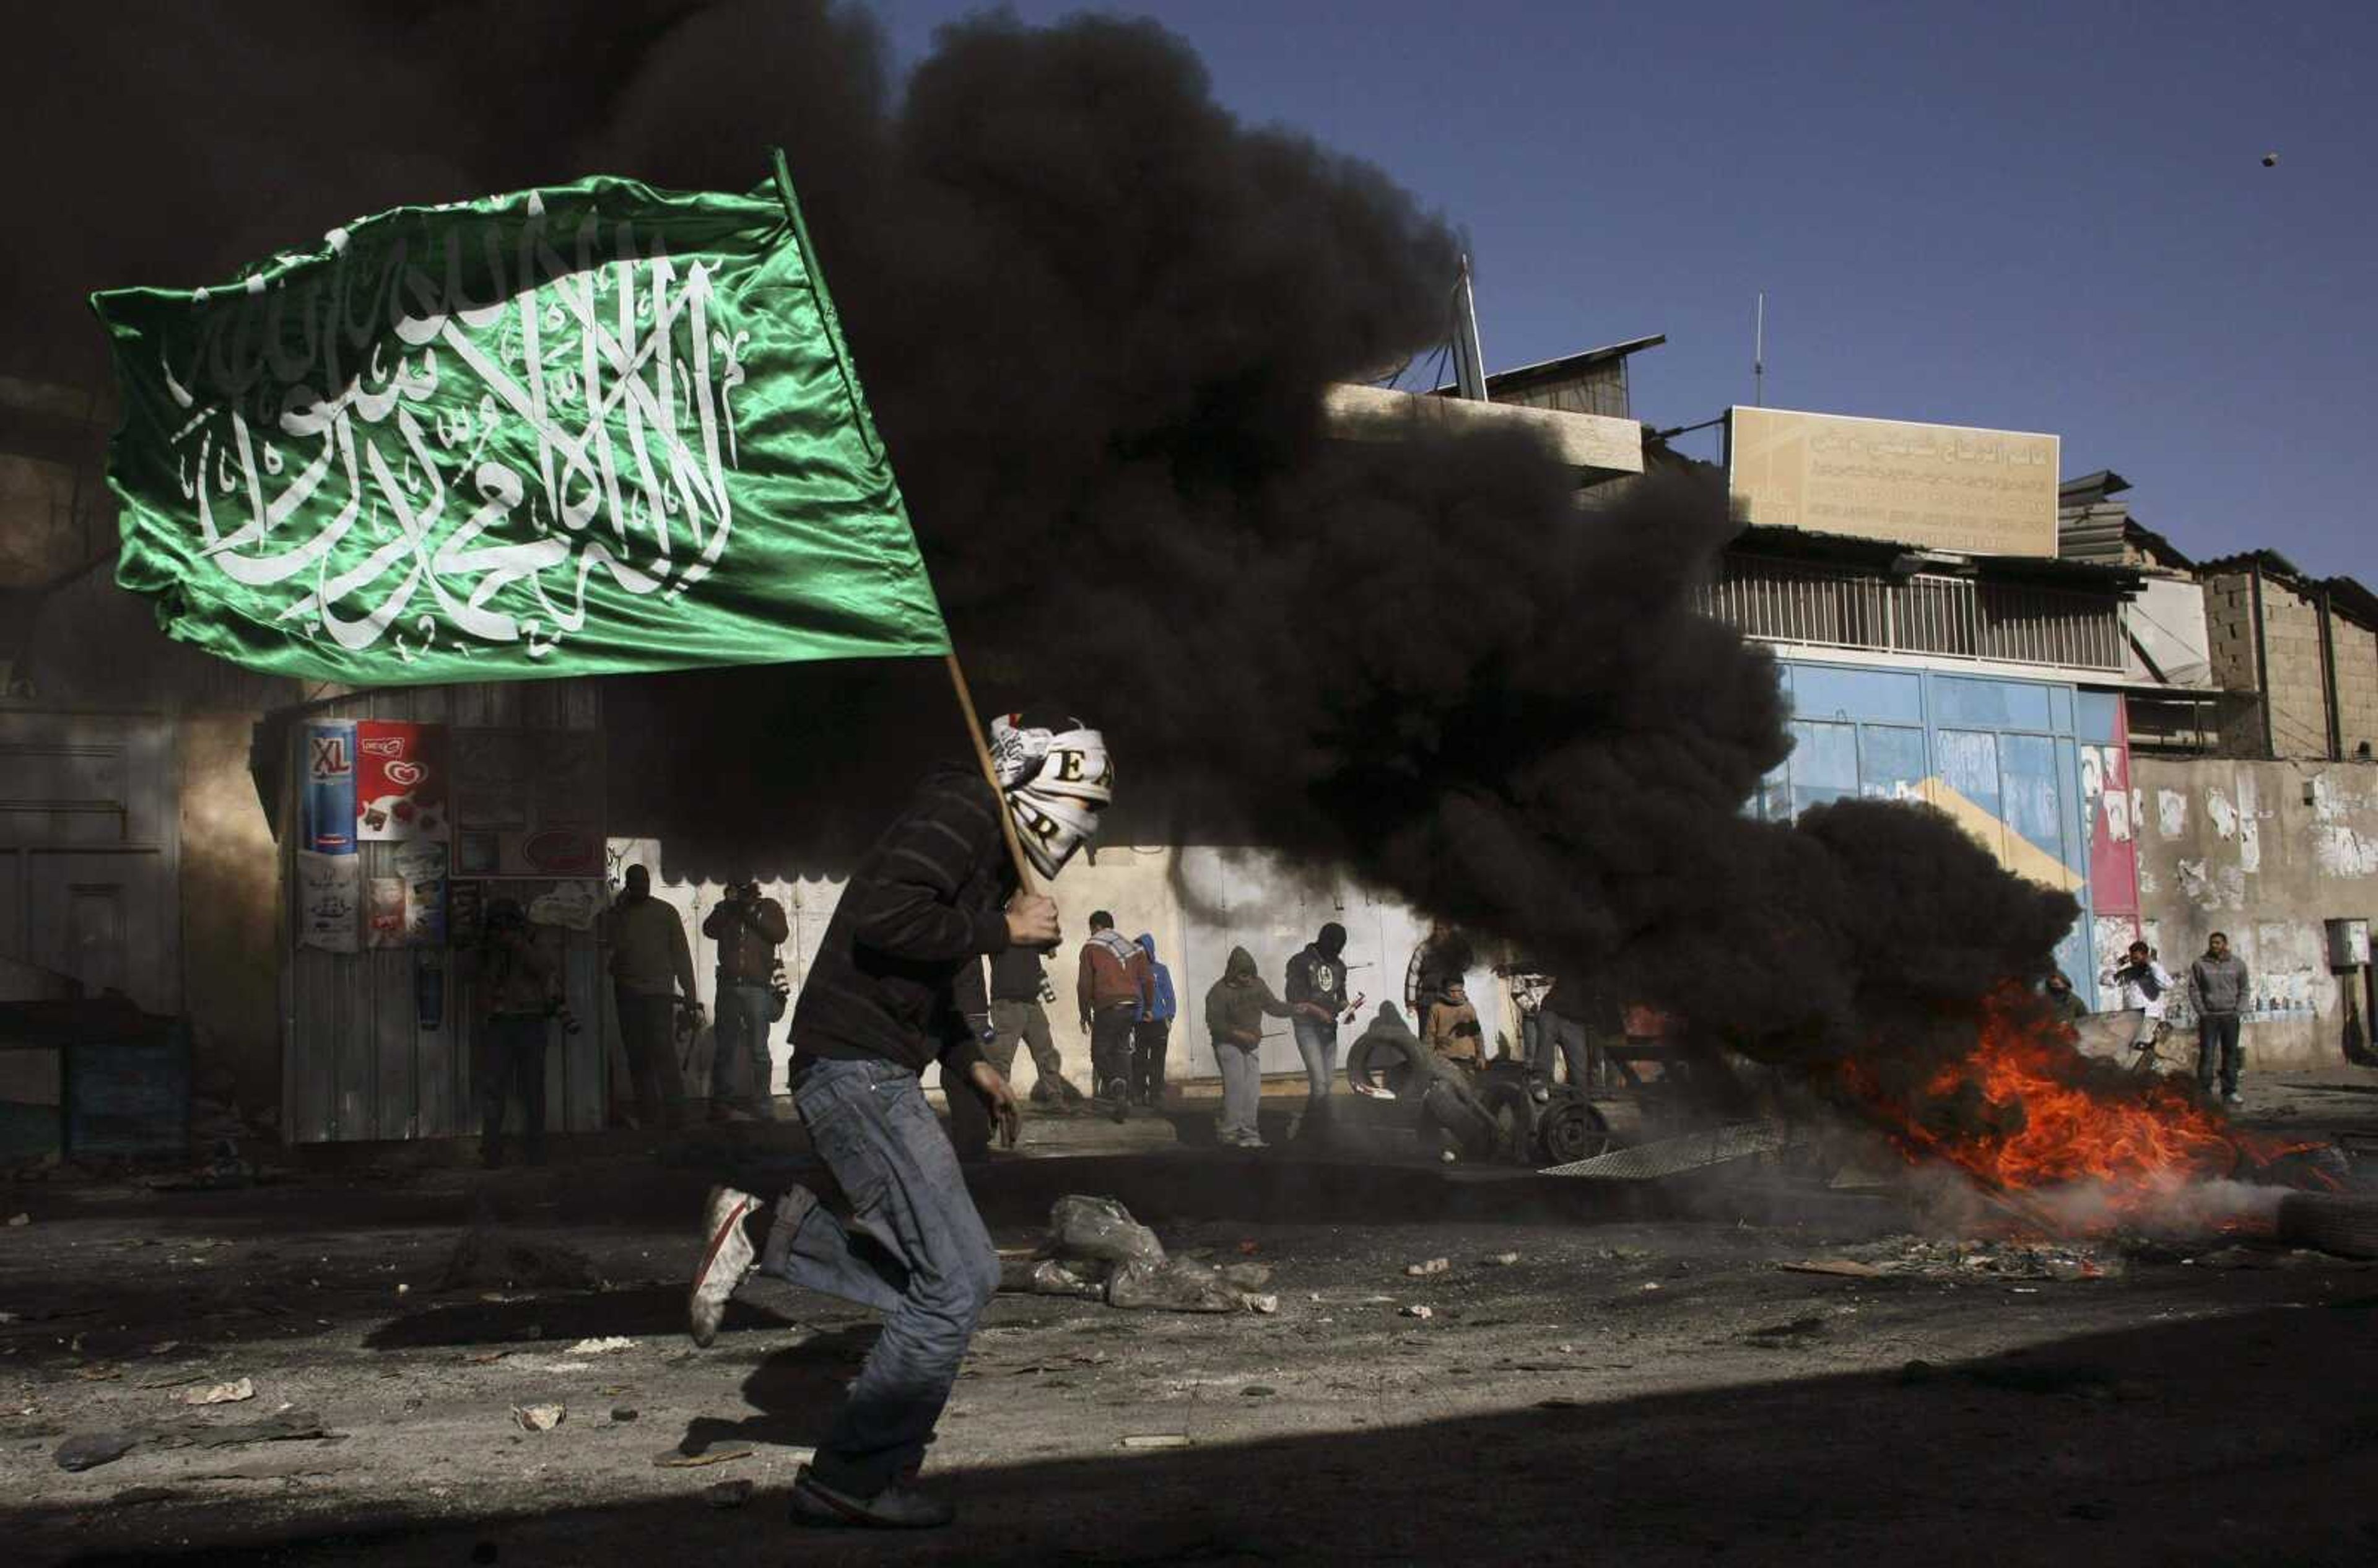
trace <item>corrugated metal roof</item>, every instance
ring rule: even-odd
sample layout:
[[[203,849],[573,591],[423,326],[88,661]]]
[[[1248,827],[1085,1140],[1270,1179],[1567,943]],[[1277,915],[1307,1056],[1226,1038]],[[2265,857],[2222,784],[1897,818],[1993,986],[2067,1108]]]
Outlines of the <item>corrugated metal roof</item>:
[[[1623,359],[1634,353],[1664,344],[1667,341],[1663,332],[1489,374],[1484,382],[1490,396],[1498,389],[1515,389],[1531,383],[1558,379],[1599,365]],[[1452,384],[1433,389],[1435,396],[1455,396],[1457,389]]]

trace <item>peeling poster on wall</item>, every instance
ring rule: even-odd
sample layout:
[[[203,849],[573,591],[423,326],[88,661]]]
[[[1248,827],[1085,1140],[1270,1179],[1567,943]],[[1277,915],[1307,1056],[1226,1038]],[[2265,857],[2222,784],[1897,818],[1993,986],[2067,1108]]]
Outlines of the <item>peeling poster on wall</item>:
[[[355,952],[359,947],[360,861],[354,854],[322,855],[301,851],[297,853],[299,943],[306,946],[334,952]]]
[[[431,843],[413,843],[400,847],[395,854],[395,867],[405,890],[404,940],[409,946],[441,946],[445,941],[448,859],[445,844]]]

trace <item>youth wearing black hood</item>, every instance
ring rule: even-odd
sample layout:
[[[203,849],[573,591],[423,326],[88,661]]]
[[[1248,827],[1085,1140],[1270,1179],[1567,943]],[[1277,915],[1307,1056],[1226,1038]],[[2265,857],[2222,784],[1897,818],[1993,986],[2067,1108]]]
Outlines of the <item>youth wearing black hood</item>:
[[[1332,921],[1322,926],[1314,942],[1289,960],[1285,978],[1285,998],[1293,1012],[1292,1027],[1296,1045],[1308,1074],[1308,1099],[1303,1117],[1291,1128],[1291,1138],[1315,1119],[1325,1119],[1337,1064],[1338,1022],[1347,1006],[1346,970],[1342,958],[1348,937],[1343,926]]]

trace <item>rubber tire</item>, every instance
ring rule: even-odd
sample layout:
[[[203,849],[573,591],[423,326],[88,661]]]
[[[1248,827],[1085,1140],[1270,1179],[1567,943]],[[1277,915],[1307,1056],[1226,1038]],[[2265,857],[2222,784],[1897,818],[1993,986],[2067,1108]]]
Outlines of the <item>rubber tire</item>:
[[[2311,1193],[2291,1193],[2282,1199],[2277,1215],[2278,1239],[2293,1246],[2309,1248],[2345,1257],[2378,1259],[2378,1202]]]
[[[1616,1144],[1605,1119],[1580,1095],[1555,1095],[1539,1119],[1537,1141],[1540,1154],[1547,1165],[1564,1165],[1606,1153]]]

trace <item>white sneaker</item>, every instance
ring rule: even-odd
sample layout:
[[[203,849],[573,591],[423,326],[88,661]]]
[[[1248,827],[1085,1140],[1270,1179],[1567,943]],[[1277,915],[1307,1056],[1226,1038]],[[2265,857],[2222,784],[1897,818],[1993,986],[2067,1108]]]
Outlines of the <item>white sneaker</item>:
[[[703,1207],[704,1251],[693,1277],[689,1301],[689,1333],[696,1346],[706,1347],[714,1342],[729,1299],[754,1265],[755,1250],[744,1231],[744,1219],[760,1206],[752,1195],[723,1185],[711,1189]]]

